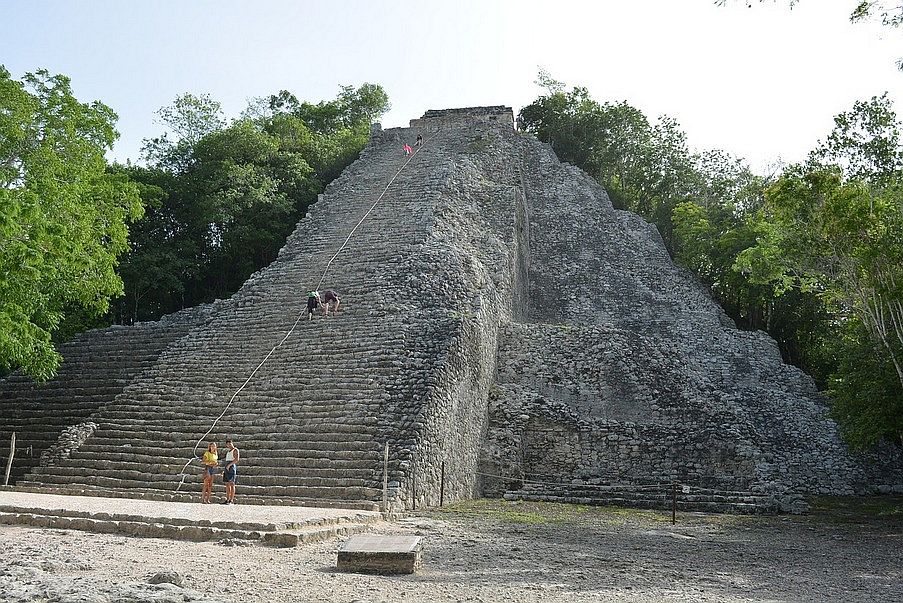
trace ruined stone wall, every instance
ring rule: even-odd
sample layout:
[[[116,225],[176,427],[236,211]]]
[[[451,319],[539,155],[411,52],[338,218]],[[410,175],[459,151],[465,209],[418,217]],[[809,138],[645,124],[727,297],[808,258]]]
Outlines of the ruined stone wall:
[[[446,325],[429,334],[411,338],[414,356],[424,361],[426,369],[416,375],[430,386],[423,397],[408,408],[417,426],[406,449],[398,478],[399,498],[409,505],[438,504],[441,491],[447,501],[479,495],[478,457],[486,431],[486,397],[494,378],[499,324],[509,321],[522,302],[526,273],[516,246],[525,244],[525,206],[504,143],[507,127],[492,120],[442,118],[415,120],[413,131],[438,132],[428,144],[447,157],[449,169],[434,210],[431,235],[409,267],[405,299],[417,300],[411,315],[430,318],[431,325]]]
[[[884,456],[877,464],[849,453],[810,377],[782,362],[776,344],[764,333],[739,331],[695,279],[671,261],[655,228],[635,215],[613,209],[603,189],[581,170],[559,163],[549,147],[521,137],[525,191],[530,213],[530,306],[524,324],[508,327],[500,345],[498,385],[493,392],[489,435],[481,466],[484,473],[505,476],[486,483],[486,492],[498,494],[531,479],[553,483],[635,484],[677,481],[717,490],[846,494],[875,488],[876,481],[893,490],[903,483],[899,451]]]

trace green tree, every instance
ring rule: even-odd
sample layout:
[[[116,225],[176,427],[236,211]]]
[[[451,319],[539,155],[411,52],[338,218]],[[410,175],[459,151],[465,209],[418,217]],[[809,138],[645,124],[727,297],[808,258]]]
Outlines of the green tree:
[[[826,140],[810,154],[809,162],[813,165],[835,165],[841,168],[847,178],[863,181],[875,186],[886,186],[898,178],[903,166],[903,147],[901,143],[901,128],[888,95],[884,93],[880,98],[876,96],[867,101],[856,101],[851,110],[837,115],[834,119],[835,127]]]
[[[189,167],[194,148],[204,136],[221,129],[225,126],[221,104],[205,94],[199,96],[189,93],[185,93],[176,98],[172,104],[158,110],[159,121],[167,130],[158,137],[145,140],[142,149],[142,156],[150,165],[174,171],[184,171]]]
[[[110,298],[122,293],[122,281],[116,273],[117,257],[128,248],[126,223],[142,216],[142,206],[137,188],[124,175],[107,172],[104,155],[116,138],[114,111],[99,102],[81,103],[72,95],[69,78],[42,71],[26,74],[21,82],[14,80],[6,69],[0,66],[0,371],[19,369],[38,379],[52,377],[61,358],[52,345],[52,336],[70,308],[79,308],[94,316],[106,312]]]
[[[884,391],[890,394],[879,400],[870,400],[869,404],[885,410],[883,423],[875,422],[874,406],[869,412],[872,431],[855,430],[856,443],[869,444],[885,436],[903,443],[903,424],[896,415],[903,392],[903,188],[899,185],[877,190],[861,180],[844,180],[841,170],[835,167],[816,169],[797,167],[787,171],[767,192],[765,205],[770,227],[762,231],[756,245],[738,255],[738,265],[763,283],[774,283],[778,291],[795,289],[817,293],[826,302],[846,333],[847,346],[839,350],[840,357],[845,360],[833,377],[835,397],[839,408],[847,409],[840,417],[847,424],[858,424],[850,418],[860,395],[849,383],[863,384],[862,365],[849,359],[862,357],[862,350],[871,349],[870,366],[888,365],[897,376],[896,384],[874,383],[867,389],[873,392]],[[859,336],[867,333],[870,345]],[[881,369],[876,375],[888,373]]]

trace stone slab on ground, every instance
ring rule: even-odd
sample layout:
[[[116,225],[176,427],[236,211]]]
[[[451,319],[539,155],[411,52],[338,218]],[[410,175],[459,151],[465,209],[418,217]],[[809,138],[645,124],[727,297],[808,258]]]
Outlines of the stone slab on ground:
[[[421,564],[421,537],[416,536],[355,535],[339,548],[337,567],[340,571],[385,574],[412,574]]]
[[[288,546],[360,532],[383,518],[379,512],[328,508],[250,505],[228,505],[150,501],[131,499],[57,495],[10,491],[0,491],[0,523],[38,526],[138,536],[198,541],[230,538],[255,541],[276,546]]]

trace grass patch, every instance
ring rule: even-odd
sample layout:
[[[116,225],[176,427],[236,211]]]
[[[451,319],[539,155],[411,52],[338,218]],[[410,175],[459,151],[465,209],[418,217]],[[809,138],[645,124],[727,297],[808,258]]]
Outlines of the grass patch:
[[[501,523],[525,524],[529,525],[605,523],[624,523],[628,521],[663,522],[670,522],[670,514],[660,511],[613,507],[568,504],[547,502],[509,501],[498,499],[477,499],[453,503],[440,508],[435,508],[424,513],[445,519],[460,518],[469,518]]]
[[[895,495],[886,496],[840,497],[819,496],[810,498],[810,518],[833,522],[849,522],[860,523],[874,521],[886,521],[903,522],[903,496]]]
[[[478,136],[471,140],[467,147],[468,152],[474,154],[478,154],[482,153],[490,146],[490,142],[489,138],[483,138],[482,136]]]

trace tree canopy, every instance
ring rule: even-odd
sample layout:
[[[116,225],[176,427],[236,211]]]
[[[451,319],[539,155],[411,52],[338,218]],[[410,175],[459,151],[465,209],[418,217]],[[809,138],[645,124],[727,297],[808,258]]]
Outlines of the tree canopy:
[[[829,388],[833,395],[835,411],[854,442],[866,446],[885,436],[903,443],[903,176],[899,135],[900,125],[886,96],[856,103],[851,111],[836,116],[835,129],[804,165],[792,166],[767,190],[756,244],[737,255],[736,268],[750,273],[758,282],[774,284],[778,295],[789,289],[817,294],[830,311],[832,336],[831,344],[836,365],[830,375]]]
[[[26,74],[20,82],[12,78],[10,72],[0,65],[0,257],[0,373],[19,369],[36,378],[45,379],[53,374],[61,359],[52,344],[52,335],[69,312],[79,310],[95,316],[105,313],[111,298],[122,293],[123,284],[116,270],[118,256],[127,249],[127,223],[142,217],[142,207],[138,187],[121,174],[107,172],[104,155],[116,138],[114,111],[100,102],[81,103],[73,96],[68,78],[43,71]]]

